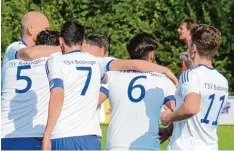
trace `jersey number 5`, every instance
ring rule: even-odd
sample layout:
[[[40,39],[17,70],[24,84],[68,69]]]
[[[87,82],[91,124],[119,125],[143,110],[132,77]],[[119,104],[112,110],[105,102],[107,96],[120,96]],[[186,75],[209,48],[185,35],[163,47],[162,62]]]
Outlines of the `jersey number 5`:
[[[143,79],[141,78],[146,79],[147,77],[145,76],[138,76],[134,78],[133,78],[129,84],[128,89],[128,96],[130,100],[131,101],[136,103],[141,101],[145,96],[145,89],[143,85],[138,84],[134,86],[133,86],[135,82],[139,79]],[[135,89],[138,88],[141,90],[140,96],[137,98],[133,98],[132,93],[133,89]]]
[[[18,66],[17,71],[17,78],[16,76],[17,80],[24,80],[28,83],[27,84],[26,88],[20,90],[18,89],[15,90],[15,93],[24,93],[28,91],[29,91],[30,87],[31,89],[32,84],[32,80],[27,76],[22,76],[21,73],[22,70],[26,70],[31,69],[31,66],[30,65],[27,65],[23,66]]]

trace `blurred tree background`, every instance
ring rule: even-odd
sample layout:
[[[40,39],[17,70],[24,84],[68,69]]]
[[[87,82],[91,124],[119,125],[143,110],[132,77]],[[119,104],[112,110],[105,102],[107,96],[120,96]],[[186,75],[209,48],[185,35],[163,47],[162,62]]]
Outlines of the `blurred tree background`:
[[[146,32],[151,33],[156,37],[159,42],[160,46],[156,53],[156,59],[157,63],[170,67],[178,76],[181,71],[181,62],[179,59],[179,53],[185,50],[185,46],[178,38],[177,29],[181,21],[185,18],[190,18],[198,20],[202,23],[205,23],[214,26],[220,30],[222,34],[222,44],[215,58],[214,65],[229,81],[230,91],[233,96],[234,92],[234,36],[234,0],[196,0],[191,1],[181,0],[2,0],[2,14],[1,18],[2,24],[1,37],[2,57],[7,46],[12,42],[20,39],[20,20],[25,13],[31,10],[41,11],[49,18],[51,25],[51,29],[55,30],[59,30],[62,24],[66,21],[72,19],[76,19],[86,27],[86,33],[101,33],[107,35],[110,39],[110,54],[115,57],[122,58],[128,58],[128,54],[126,50],[126,42],[136,34],[140,32]]]

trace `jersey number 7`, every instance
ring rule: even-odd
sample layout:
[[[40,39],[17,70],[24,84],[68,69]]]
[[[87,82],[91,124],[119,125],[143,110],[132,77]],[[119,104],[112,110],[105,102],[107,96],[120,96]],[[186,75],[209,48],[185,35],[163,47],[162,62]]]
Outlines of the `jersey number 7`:
[[[87,90],[90,83],[91,78],[92,74],[92,68],[90,67],[76,67],[77,70],[86,71],[88,71],[88,73],[86,81],[83,89],[81,93],[81,95],[85,95]]]

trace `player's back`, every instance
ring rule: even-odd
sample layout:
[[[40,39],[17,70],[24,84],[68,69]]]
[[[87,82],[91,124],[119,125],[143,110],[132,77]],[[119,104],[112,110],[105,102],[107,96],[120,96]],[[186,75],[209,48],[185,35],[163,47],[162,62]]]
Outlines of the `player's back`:
[[[45,70],[45,65],[47,58],[42,58],[31,61],[25,61],[16,59],[3,64],[2,72],[1,109],[1,122],[2,130],[1,128],[2,138],[28,137],[42,137],[46,123],[48,106],[49,98],[49,86]]]
[[[132,150],[137,149],[146,149],[144,150],[153,149],[160,149],[158,130],[160,114],[160,110],[165,101],[172,98],[175,92],[175,87],[171,81],[162,74],[158,73],[151,72],[147,73],[143,73],[135,71],[112,71],[108,73],[108,77],[109,97],[112,111],[111,118],[108,130],[107,149],[123,149],[123,148]]]
[[[180,122],[176,122],[174,127],[173,136],[170,143],[169,148],[178,149],[182,149],[191,150],[189,149],[198,150],[218,150],[218,146],[217,129],[219,115],[221,110],[222,110],[223,106],[228,98],[228,83],[225,77],[221,74],[214,68],[209,68],[204,65],[198,65],[192,69],[187,71],[182,74],[180,80],[180,84],[177,90],[176,94],[177,104],[177,109],[183,102],[183,97],[186,96],[187,88],[200,94],[201,100],[200,109],[198,113],[191,118]]]
[[[48,76],[50,81],[54,81],[53,77],[58,78],[63,80],[64,90],[64,101],[62,110],[54,130],[52,134],[52,138],[58,138],[75,136],[94,135],[100,135],[100,124],[96,117],[96,111],[98,103],[98,99],[101,79],[104,73],[101,65],[100,67],[100,58],[95,57],[87,53],[76,51],[71,52],[63,55],[50,58],[48,62],[54,62],[48,64],[48,69],[53,68],[50,64],[54,64],[54,68],[55,68],[61,71],[59,74],[55,73],[54,75],[48,71]]]

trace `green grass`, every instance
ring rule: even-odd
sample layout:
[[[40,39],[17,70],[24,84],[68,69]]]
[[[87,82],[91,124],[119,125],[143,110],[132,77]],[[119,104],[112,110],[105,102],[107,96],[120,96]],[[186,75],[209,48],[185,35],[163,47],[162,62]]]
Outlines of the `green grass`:
[[[219,149],[222,150],[234,150],[234,126],[219,126],[218,129],[219,145]],[[102,125],[101,126],[103,134],[103,137],[101,141],[102,147],[102,149],[105,149],[106,141],[107,131],[108,125],[104,124]],[[165,150],[168,143],[168,141],[166,142],[161,145],[161,149],[164,150]]]

